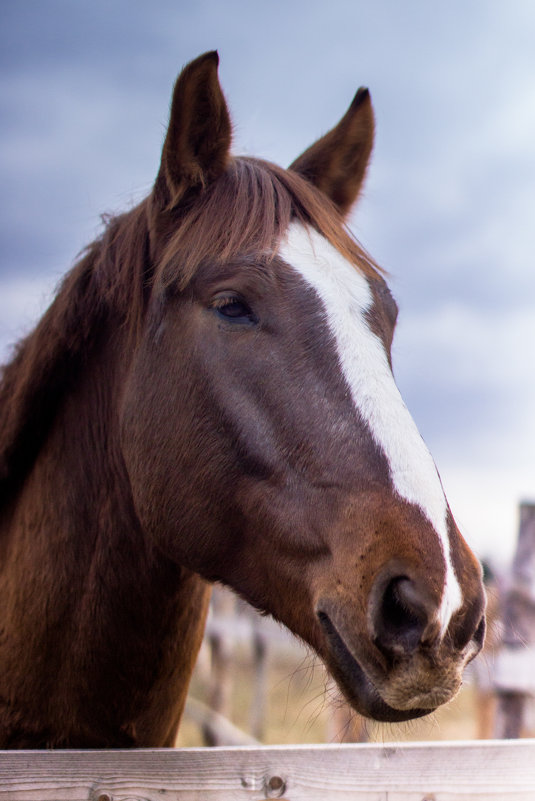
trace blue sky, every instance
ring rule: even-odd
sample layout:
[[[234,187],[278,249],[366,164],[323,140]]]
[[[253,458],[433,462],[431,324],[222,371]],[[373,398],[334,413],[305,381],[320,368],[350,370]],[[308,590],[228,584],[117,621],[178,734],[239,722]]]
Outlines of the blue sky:
[[[377,118],[377,139],[365,193],[351,220],[356,236],[387,271],[402,311],[393,354],[397,382],[436,460],[454,513],[469,541],[481,555],[510,556],[516,535],[518,500],[535,498],[535,371],[532,366],[535,335],[535,6],[528,0],[453,2],[448,4],[301,0],[170,2],[40,0],[3,0],[0,9],[0,361],[8,357],[8,345],[29,329],[50,298],[53,287],[81,249],[99,230],[100,213],[123,210],[148,192],[158,167],[173,82],[182,65],[208,48],[220,50],[220,76],[233,114],[235,150],[286,164],[339,119],[360,84],[370,87]]]

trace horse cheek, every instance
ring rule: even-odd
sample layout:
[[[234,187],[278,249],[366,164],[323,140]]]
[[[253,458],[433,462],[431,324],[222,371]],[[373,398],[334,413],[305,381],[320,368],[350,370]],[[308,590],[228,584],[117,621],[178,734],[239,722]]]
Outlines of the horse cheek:
[[[130,483],[135,509],[144,530],[158,548],[170,558],[198,572],[211,550],[214,524],[211,511],[214,501],[213,483],[210,479],[211,462],[205,457],[215,446],[211,429],[202,412],[202,394],[192,376],[192,354],[181,354],[176,348],[160,347],[162,343],[147,342],[139,350],[126,383],[121,406],[121,446]]]

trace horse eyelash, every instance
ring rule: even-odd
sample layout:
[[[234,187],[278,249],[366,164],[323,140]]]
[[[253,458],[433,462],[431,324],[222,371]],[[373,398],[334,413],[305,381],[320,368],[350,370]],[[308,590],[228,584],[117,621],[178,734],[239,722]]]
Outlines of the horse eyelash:
[[[211,301],[211,307],[217,309],[222,307],[231,303],[245,303],[245,301],[236,294],[230,294],[227,296],[219,296],[215,298]]]

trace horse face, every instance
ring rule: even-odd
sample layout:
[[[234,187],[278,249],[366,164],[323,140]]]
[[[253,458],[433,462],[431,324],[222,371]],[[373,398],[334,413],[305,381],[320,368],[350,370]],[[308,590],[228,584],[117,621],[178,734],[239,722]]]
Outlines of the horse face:
[[[227,260],[204,259],[180,292],[155,282],[143,336],[133,360],[123,398],[123,449],[139,519],[158,547],[180,564],[208,578],[228,584],[259,609],[270,613],[319,652],[352,705],[360,712],[380,720],[401,720],[424,714],[455,695],[464,665],[480,650],[484,633],[484,600],[479,567],[453,522],[435,466],[396,388],[390,367],[390,349],[396,317],[396,306],[381,276],[363,274],[313,228],[293,221],[281,237],[276,254],[241,252]],[[371,147],[372,119],[368,96],[358,93],[348,113],[334,130],[302,155],[292,166],[346,211],[358,193]],[[172,204],[191,189],[185,176],[205,171],[203,183],[216,181],[225,167],[220,136],[215,159],[204,153],[195,168],[168,163],[176,149],[188,145],[182,161],[201,150],[171,123],[155,191],[155,230],[164,242]],[[193,96],[183,81],[204,85],[201,121],[206,119],[206,98],[216,97],[218,131],[227,125],[209,57],[177,82],[171,120],[182,120],[181,98]],[[344,176],[352,164],[359,178],[351,187]]]
[[[207,578],[227,583],[258,608],[268,612],[317,649],[356,709],[377,719],[398,720],[427,712],[450,698],[459,688],[463,666],[481,647],[484,624],[479,568],[453,521],[433,462],[397,390],[390,367],[390,349],[397,307],[381,277],[367,278],[316,232],[293,222],[275,258],[268,265],[246,258],[224,265],[210,264],[199,270],[186,291],[156,301],[132,372],[125,405],[125,450],[140,519],[156,541],[172,558]]]

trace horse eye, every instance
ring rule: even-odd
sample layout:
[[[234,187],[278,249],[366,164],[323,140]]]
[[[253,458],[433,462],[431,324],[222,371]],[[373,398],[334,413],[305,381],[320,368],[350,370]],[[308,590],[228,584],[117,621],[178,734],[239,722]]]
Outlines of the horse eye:
[[[255,323],[256,319],[249,305],[242,299],[236,296],[229,296],[227,297],[219,298],[214,305],[215,310],[219,316],[228,321],[232,321],[238,323]]]

